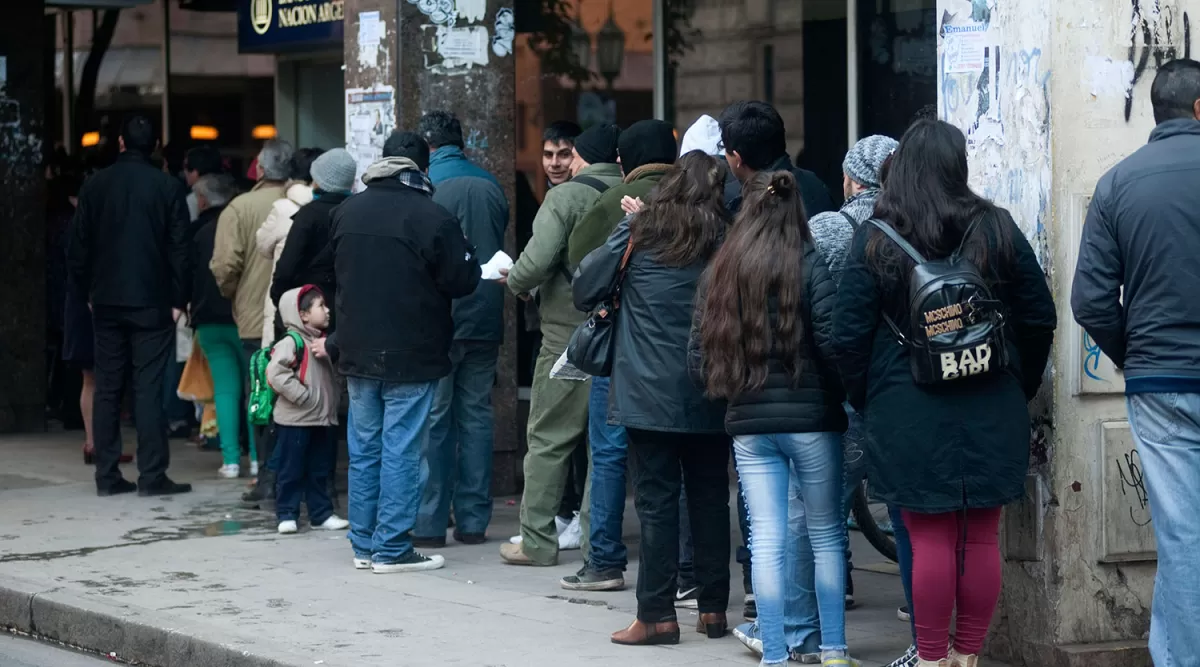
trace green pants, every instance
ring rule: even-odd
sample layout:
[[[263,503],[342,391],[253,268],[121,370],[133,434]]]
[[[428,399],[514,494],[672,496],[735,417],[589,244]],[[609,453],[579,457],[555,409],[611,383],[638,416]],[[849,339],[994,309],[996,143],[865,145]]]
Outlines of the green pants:
[[[535,365],[527,433],[528,450],[524,460],[524,478],[525,484],[520,516],[523,552],[538,564],[553,564],[557,562],[558,544],[554,518],[559,510],[572,454],[586,439],[590,382],[550,379],[549,372],[563,351],[550,349],[543,345]],[[590,474],[581,507],[582,548],[585,558],[589,551],[589,527]]]
[[[244,384],[249,372],[237,326],[230,325],[202,325],[197,328],[196,338],[209,364],[214,386],[214,400],[224,464],[229,465],[240,464],[240,431],[248,400],[244,395]],[[253,429],[248,429],[249,445],[252,461],[255,457],[256,448]]]

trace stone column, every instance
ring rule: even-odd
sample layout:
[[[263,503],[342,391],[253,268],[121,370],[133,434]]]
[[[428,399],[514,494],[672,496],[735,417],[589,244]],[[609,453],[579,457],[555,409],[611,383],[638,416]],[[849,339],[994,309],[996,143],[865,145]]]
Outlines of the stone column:
[[[442,109],[455,113],[463,124],[468,156],[496,176],[503,186],[512,211],[515,204],[515,59],[513,55],[513,13],[511,0],[479,0],[469,3],[447,1],[419,4],[413,0],[345,0],[345,77],[347,90],[386,85],[395,87],[396,127],[414,130],[423,112]],[[508,295],[505,308],[505,340],[501,350],[497,383],[492,395],[495,411],[495,450],[493,488],[498,495],[518,492],[521,480],[520,429],[517,408],[516,301]],[[515,226],[510,215],[505,244],[507,253],[516,257]],[[378,11],[383,31],[377,48],[373,46],[372,13]],[[365,35],[371,42],[360,49],[359,39]],[[364,35],[360,30],[364,19],[369,27]]]
[[[53,48],[46,40],[42,1],[11,3],[0,26],[0,268],[0,292],[4,306],[0,319],[0,405],[0,432],[43,430],[46,393],[45,334],[46,310],[45,297],[46,236],[45,181],[43,167],[43,148],[45,109],[45,49]]]
[[[1153,124],[1148,90],[1159,65],[1191,54],[1190,11],[1200,10],[1200,0],[1160,0],[1151,11],[1136,0],[997,0],[985,3],[962,0],[938,0],[939,115],[967,133],[973,184],[977,191],[1009,209],[1036,250],[1056,298],[1060,324],[1045,389],[1031,408],[1031,463],[1024,501],[1007,509],[1003,526],[1004,594],[987,651],[1017,666],[1150,667],[1146,644],[1155,571],[1155,547],[1141,471],[1124,410],[1122,377],[1073,321],[1069,299],[1082,224],[1096,182],[1109,168],[1144,144]]]

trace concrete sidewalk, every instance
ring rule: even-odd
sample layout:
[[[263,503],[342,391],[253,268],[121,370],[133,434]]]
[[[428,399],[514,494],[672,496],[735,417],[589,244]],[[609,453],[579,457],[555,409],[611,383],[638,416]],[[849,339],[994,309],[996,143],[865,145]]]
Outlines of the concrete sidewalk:
[[[511,499],[498,499],[488,545],[470,547],[455,544],[441,551],[448,567],[436,572],[384,576],[353,570],[345,533],[306,532],[286,537],[275,534],[273,514],[240,509],[237,500],[245,482],[216,480],[219,456],[173,441],[172,478],[195,483],[194,493],[171,498],[95,497],[91,468],[82,464],[76,433],[0,438],[0,587],[0,624],[134,662],[161,667],[316,665],[355,667],[378,666],[475,665],[535,667],[582,664],[634,667],[683,664],[753,665],[757,662],[735,639],[709,640],[687,628],[678,647],[621,647],[610,644],[608,635],[634,618],[636,560],[627,575],[628,591],[613,593],[570,593],[559,588],[558,579],[579,569],[580,552],[567,552],[556,568],[519,568],[499,563],[498,544],[516,531],[518,508]],[[860,608],[847,613],[847,627],[852,653],[870,667],[886,664],[909,645],[908,626],[896,620],[895,609],[903,601],[898,576],[858,570],[855,574]],[[887,572],[891,568],[855,533],[856,564]],[[637,525],[631,507],[626,516],[626,539],[636,557]],[[736,575],[730,620],[740,619],[740,577]],[[695,612],[680,610],[680,625],[694,624]]]

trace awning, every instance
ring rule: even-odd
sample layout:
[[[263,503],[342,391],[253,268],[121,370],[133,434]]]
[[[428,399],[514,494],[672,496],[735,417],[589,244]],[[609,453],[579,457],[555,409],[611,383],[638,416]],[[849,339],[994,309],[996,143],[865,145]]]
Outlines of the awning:
[[[173,76],[249,77],[274,77],[274,61],[270,55],[238,55],[233,37],[213,37],[190,35],[172,35],[173,58],[171,72]],[[97,84],[97,92],[102,95],[113,89],[138,90],[144,93],[158,93],[162,84],[162,58],[158,46],[144,47],[114,47],[107,51],[101,64]],[[88,54],[86,49],[74,52],[74,72],[77,88]],[[62,50],[55,55],[55,81],[61,87],[62,69]],[[204,57],[181,57],[177,54],[204,54]]]

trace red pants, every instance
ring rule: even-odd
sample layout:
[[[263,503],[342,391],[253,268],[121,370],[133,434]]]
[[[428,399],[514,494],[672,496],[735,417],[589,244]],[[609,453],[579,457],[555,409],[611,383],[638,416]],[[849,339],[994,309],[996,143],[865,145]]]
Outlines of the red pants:
[[[962,655],[978,654],[981,650],[1001,591],[1001,565],[998,536],[1001,507],[940,514],[925,514],[904,510],[903,518],[911,538],[913,558],[912,593],[918,650],[921,660],[938,661],[948,656],[951,617],[957,607],[955,649]]]

